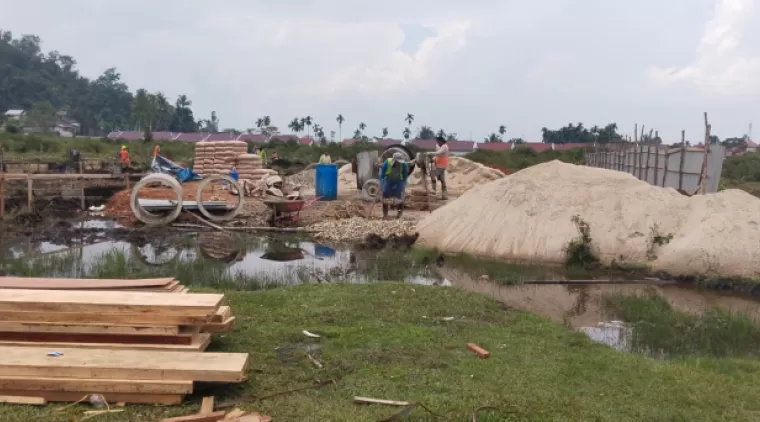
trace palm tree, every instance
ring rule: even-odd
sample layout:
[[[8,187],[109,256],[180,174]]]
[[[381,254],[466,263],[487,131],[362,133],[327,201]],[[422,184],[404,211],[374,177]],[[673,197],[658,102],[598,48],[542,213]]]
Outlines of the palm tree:
[[[404,119],[407,124],[408,127],[410,127],[413,122],[415,118],[413,114],[409,113],[408,113],[405,119]]]
[[[446,138],[446,132],[442,129],[440,129],[437,133],[436,135],[437,137]]]
[[[382,129],[382,137],[383,139],[387,138],[388,132],[388,128],[386,127]]]
[[[264,116],[263,119],[263,124],[265,127],[269,127],[271,124],[271,120],[270,116]]]
[[[301,131],[301,126],[299,118],[295,118],[288,124],[288,128],[289,128],[297,134]]]
[[[258,129],[261,129],[262,126],[264,126],[264,122],[263,118],[258,118],[256,121],[256,125]]]
[[[409,138],[411,134],[411,131],[408,126],[407,128],[404,129],[403,134],[404,139],[408,142]]]
[[[363,132],[366,128],[367,127],[365,123],[363,122],[361,122],[359,126],[359,129],[361,132],[362,137],[364,137]]]
[[[301,119],[301,126],[302,130],[305,126],[307,129],[307,136],[310,136],[310,131],[312,123],[312,118],[311,116],[307,116]]]
[[[499,135],[500,133],[503,137],[504,136],[507,130],[507,127],[504,125],[500,125],[498,129]]]
[[[341,113],[339,114],[336,119],[339,125],[339,137],[342,142],[342,124],[343,124],[345,120]]]
[[[354,133],[353,138],[356,139],[361,139],[362,137],[362,135],[359,129],[357,129]]]

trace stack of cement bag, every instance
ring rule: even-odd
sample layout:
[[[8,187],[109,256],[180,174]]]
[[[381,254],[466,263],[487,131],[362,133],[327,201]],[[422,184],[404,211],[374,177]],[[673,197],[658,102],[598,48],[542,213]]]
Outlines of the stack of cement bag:
[[[276,171],[269,169],[263,169],[261,157],[255,154],[242,154],[237,157],[237,169],[240,180],[245,180],[253,182],[257,182],[268,176],[276,174]]]
[[[215,141],[211,142],[196,142],[194,166],[193,170],[200,175],[204,177],[212,175],[227,175],[236,163],[238,157],[242,154],[247,155],[247,143],[240,141]]]

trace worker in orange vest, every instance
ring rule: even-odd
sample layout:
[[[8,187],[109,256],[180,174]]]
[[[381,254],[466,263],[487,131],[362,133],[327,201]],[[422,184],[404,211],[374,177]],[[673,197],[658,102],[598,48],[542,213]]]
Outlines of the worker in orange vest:
[[[160,147],[157,143],[154,148],[154,157],[156,157],[160,155]]]
[[[434,168],[431,175],[432,191],[434,196],[436,193],[436,180],[440,181],[442,193],[441,200],[445,200],[448,199],[447,192],[447,187],[445,179],[445,175],[449,160],[449,150],[446,139],[442,137],[436,137],[437,149],[432,155],[434,162]]]
[[[121,163],[123,169],[130,167],[131,163],[128,151],[126,146],[122,145],[120,153],[120,157]]]

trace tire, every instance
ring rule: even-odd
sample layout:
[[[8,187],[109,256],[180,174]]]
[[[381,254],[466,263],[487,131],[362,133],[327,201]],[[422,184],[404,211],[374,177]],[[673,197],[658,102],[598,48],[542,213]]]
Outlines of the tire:
[[[361,195],[362,199],[369,202],[376,201],[380,198],[381,194],[381,188],[380,181],[376,179],[372,179],[366,181],[362,187],[361,191]]]

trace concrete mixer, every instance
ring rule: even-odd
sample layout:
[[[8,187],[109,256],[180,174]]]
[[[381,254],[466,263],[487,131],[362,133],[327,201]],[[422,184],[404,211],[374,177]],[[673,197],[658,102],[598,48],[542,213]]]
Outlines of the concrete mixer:
[[[356,175],[357,185],[357,189],[361,191],[363,200],[374,201],[378,199],[380,195],[379,169],[383,161],[392,157],[395,152],[401,153],[405,160],[409,165],[409,174],[411,175],[416,166],[416,158],[410,149],[401,144],[396,144],[388,147],[381,152],[375,151],[367,151],[357,154],[352,170]]]

